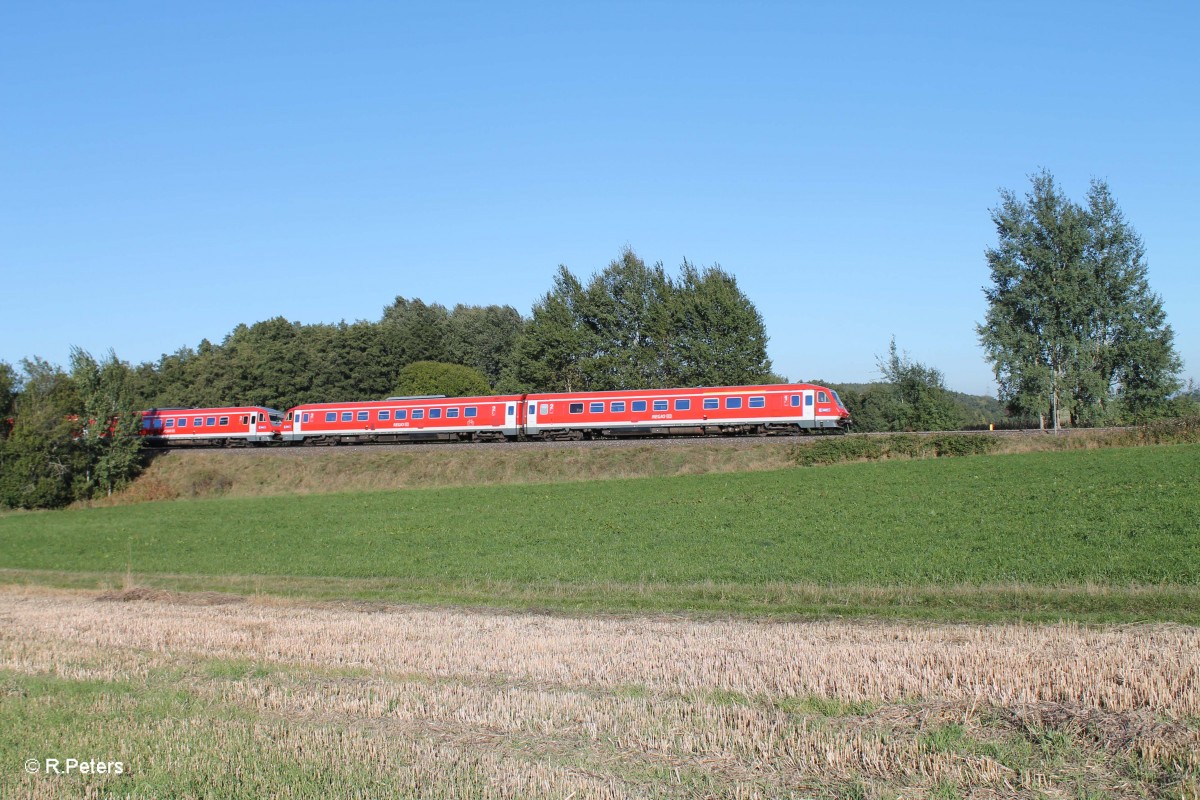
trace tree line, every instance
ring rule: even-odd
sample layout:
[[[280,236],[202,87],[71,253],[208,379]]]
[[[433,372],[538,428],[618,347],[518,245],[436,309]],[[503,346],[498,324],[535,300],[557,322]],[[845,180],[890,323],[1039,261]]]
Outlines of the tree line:
[[[776,380],[766,354],[767,333],[760,314],[729,273],[716,266],[699,268],[685,261],[675,278],[660,263],[648,265],[629,248],[585,284],[564,267],[558,269],[553,287],[526,318],[509,305],[447,307],[398,296],[377,320],[307,325],[278,318],[236,327],[218,345],[206,340],[147,363],[130,365],[111,352],[99,360],[79,348],[72,351],[69,370],[37,358],[22,360],[19,370],[0,362],[0,504],[12,507],[53,507],[110,493],[135,476],[141,464],[135,435],[142,408],[259,405],[283,409],[302,404],[417,394],[479,395],[491,393],[743,383]]]
[[[702,268],[685,261],[674,276],[628,249],[585,281],[561,266],[527,319],[511,306],[445,306],[397,296],[377,320],[307,325],[279,318],[237,327],[217,345],[207,340],[134,367],[111,353],[98,360],[80,349],[72,351],[69,371],[35,358],[22,361],[20,371],[0,362],[0,505],[48,507],[112,492],[135,475],[141,464],[136,437],[106,435],[136,430],[140,408],[258,405],[284,409],[303,403],[421,394],[467,395],[532,391],[574,391],[785,382],[771,370],[764,320],[730,274],[716,265]],[[998,401],[1013,420],[1089,425],[1197,412],[1200,394],[1193,385],[1180,392],[1178,357],[1160,298],[1149,289],[1144,245],[1102,181],[1094,181],[1083,205],[1069,200],[1046,171],[1031,176],[1031,189],[1023,198],[1006,189],[992,215],[998,243],[986,251],[991,283],[984,287],[989,312],[975,331],[999,383]],[[995,421],[999,409],[948,391],[941,372],[899,350],[893,338],[886,356],[878,358],[879,383],[850,386],[811,380],[838,389],[860,430],[945,430]]]

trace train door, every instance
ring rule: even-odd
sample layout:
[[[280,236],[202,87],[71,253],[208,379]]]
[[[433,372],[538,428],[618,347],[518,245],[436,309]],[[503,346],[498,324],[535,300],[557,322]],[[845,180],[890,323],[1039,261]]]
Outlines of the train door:
[[[505,404],[504,434],[512,436],[518,435],[518,413],[521,401],[519,400],[508,400]]]
[[[792,413],[799,418],[800,427],[815,427],[816,423],[815,416],[814,391],[809,389],[802,389],[789,395],[789,400],[793,407]]]
[[[538,426],[537,407],[535,401],[529,400],[527,403],[527,413],[525,423],[527,433],[531,433],[536,432]]]

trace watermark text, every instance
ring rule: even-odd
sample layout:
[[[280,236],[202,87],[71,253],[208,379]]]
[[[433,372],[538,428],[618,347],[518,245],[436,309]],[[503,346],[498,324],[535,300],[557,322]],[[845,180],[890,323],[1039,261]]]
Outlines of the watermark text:
[[[46,758],[44,759],[26,759],[25,764],[25,771],[30,774],[61,775],[121,775],[126,773],[126,767],[123,762],[88,760],[82,760],[74,758]]]

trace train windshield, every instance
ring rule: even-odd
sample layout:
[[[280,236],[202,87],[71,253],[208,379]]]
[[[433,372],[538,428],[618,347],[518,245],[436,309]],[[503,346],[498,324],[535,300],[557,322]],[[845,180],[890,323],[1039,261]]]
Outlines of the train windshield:
[[[830,391],[832,394],[838,406],[845,407],[843,402],[841,401],[840,397],[837,392],[831,389]]]
[[[283,413],[277,410],[267,408],[267,410],[270,423],[278,425],[283,423]]]

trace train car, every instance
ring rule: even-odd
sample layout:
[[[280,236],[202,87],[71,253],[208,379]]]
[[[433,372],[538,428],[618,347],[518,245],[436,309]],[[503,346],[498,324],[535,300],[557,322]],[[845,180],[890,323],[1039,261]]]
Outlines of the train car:
[[[309,444],[326,444],[401,441],[502,441],[518,438],[522,427],[522,395],[450,398],[437,396],[395,397],[380,401],[305,404],[292,408],[284,415],[280,438],[285,442],[303,442]]]
[[[284,415],[279,410],[258,406],[206,408],[157,408],[142,412],[142,434],[153,445],[221,445],[239,444],[258,445],[279,440]]]
[[[540,394],[528,394],[525,399],[525,436],[542,439],[574,439],[628,436],[792,434],[815,431],[845,431],[851,424],[850,415],[837,393],[826,387],[809,384],[776,384],[766,385]]]

